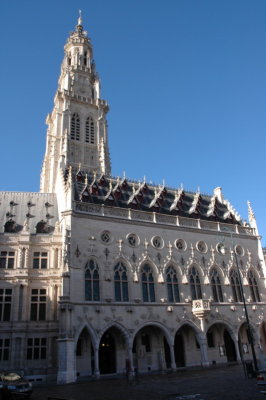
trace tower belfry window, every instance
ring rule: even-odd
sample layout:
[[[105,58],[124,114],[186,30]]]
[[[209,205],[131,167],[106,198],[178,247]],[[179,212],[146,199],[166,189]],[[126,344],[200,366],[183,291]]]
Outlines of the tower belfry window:
[[[74,113],[71,118],[71,134],[70,136],[72,140],[80,140],[80,119],[78,114],[76,113]]]
[[[85,50],[84,55],[84,66],[88,65],[87,64],[87,53]]]
[[[95,142],[95,135],[94,122],[92,118],[93,117],[88,117],[86,121],[86,132],[85,139],[86,143],[94,144]]]

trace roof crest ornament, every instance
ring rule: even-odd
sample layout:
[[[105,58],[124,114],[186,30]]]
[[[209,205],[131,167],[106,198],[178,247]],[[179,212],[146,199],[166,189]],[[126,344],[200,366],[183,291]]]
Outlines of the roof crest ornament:
[[[170,211],[171,211],[176,208],[179,201],[183,193],[183,187],[182,187],[176,191],[175,192],[175,198],[171,206],[170,207]]]
[[[109,189],[107,193],[104,198],[104,200],[109,200],[107,199],[114,200],[112,193],[113,192],[113,188],[111,180],[109,182]]]
[[[241,220],[241,216],[239,214],[232,205],[229,201],[230,200],[224,200],[224,203],[227,207],[230,212],[235,218],[238,222],[239,222],[243,221]]]
[[[200,192],[198,189],[196,193],[195,193],[193,201],[191,206],[189,210],[189,214],[191,214],[197,211],[197,207],[199,206],[200,200]]]

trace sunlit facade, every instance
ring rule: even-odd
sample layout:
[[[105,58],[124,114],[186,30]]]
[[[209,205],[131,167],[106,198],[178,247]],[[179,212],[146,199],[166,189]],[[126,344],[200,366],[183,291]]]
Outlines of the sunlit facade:
[[[265,261],[254,214],[249,203],[248,208],[249,223],[243,222],[231,205],[223,196],[221,188],[215,188],[212,194],[192,193],[183,189],[132,181],[126,177],[112,178],[108,141],[107,119],[108,103],[100,98],[100,84],[93,57],[92,45],[79,17],[77,26],[67,40],[53,111],[47,117],[48,128],[45,154],[42,168],[40,193],[0,192],[0,360],[2,368],[21,369],[31,380],[40,381],[57,378],[58,383],[72,382],[82,376],[100,377],[107,374],[144,373],[235,362],[252,358],[243,304],[245,300],[249,316],[258,363],[264,363],[266,348],[265,301]]]

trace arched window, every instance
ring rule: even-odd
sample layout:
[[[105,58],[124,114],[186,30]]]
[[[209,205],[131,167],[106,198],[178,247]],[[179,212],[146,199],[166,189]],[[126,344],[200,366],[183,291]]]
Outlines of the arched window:
[[[213,269],[211,273],[211,281],[212,293],[214,302],[223,302],[223,296],[221,283],[220,278],[216,269]]]
[[[155,296],[154,281],[153,277],[152,268],[147,264],[145,264],[142,268],[141,275],[142,285],[142,289],[143,301],[146,302],[155,302]]]
[[[96,262],[96,261],[91,259],[87,264],[86,266],[85,277],[85,300],[88,301],[98,301],[100,300],[99,279],[99,273],[98,266]]]
[[[201,283],[200,282],[199,274],[196,268],[194,267],[192,267],[190,273],[190,284],[192,300],[201,299],[202,299]]]
[[[179,291],[177,274],[173,266],[169,266],[166,270],[167,293],[168,297],[168,302],[180,302],[180,298]]]
[[[119,262],[115,265],[114,270],[114,283],[115,297],[115,301],[129,301],[128,292],[128,284],[126,267],[120,262]]]
[[[250,291],[251,298],[253,302],[260,302],[260,296],[259,292],[258,285],[253,272],[251,271],[253,270],[249,270],[248,275],[248,280]]]
[[[95,135],[94,122],[92,118],[93,117],[88,117],[86,121],[85,141],[87,143],[94,144],[95,142]]]
[[[86,52],[85,50],[83,59],[84,65],[85,66],[87,66],[87,51]]]
[[[232,289],[232,293],[234,302],[243,302],[243,299],[242,290],[238,274],[236,270],[234,269],[232,269],[230,273],[230,281]]]
[[[71,134],[70,136],[72,140],[76,140],[79,141],[80,139],[80,122],[79,115],[76,113],[74,113],[71,118]]]

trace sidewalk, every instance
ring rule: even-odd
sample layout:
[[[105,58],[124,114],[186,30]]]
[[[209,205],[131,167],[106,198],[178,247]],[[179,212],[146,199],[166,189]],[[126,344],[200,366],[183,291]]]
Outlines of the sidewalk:
[[[256,379],[249,379],[245,377],[242,366],[238,365],[211,369],[189,370],[177,372],[169,374],[153,375],[139,375],[138,382],[134,381],[129,384],[125,378],[116,378],[102,379],[98,381],[84,381],[73,384],[63,385],[49,384],[35,387],[33,391],[32,400],[47,400],[48,397],[57,397],[61,399],[72,400],[177,400],[178,396],[200,394],[197,399],[208,400],[266,400],[266,397],[259,392],[264,388],[258,388],[256,384]]]

